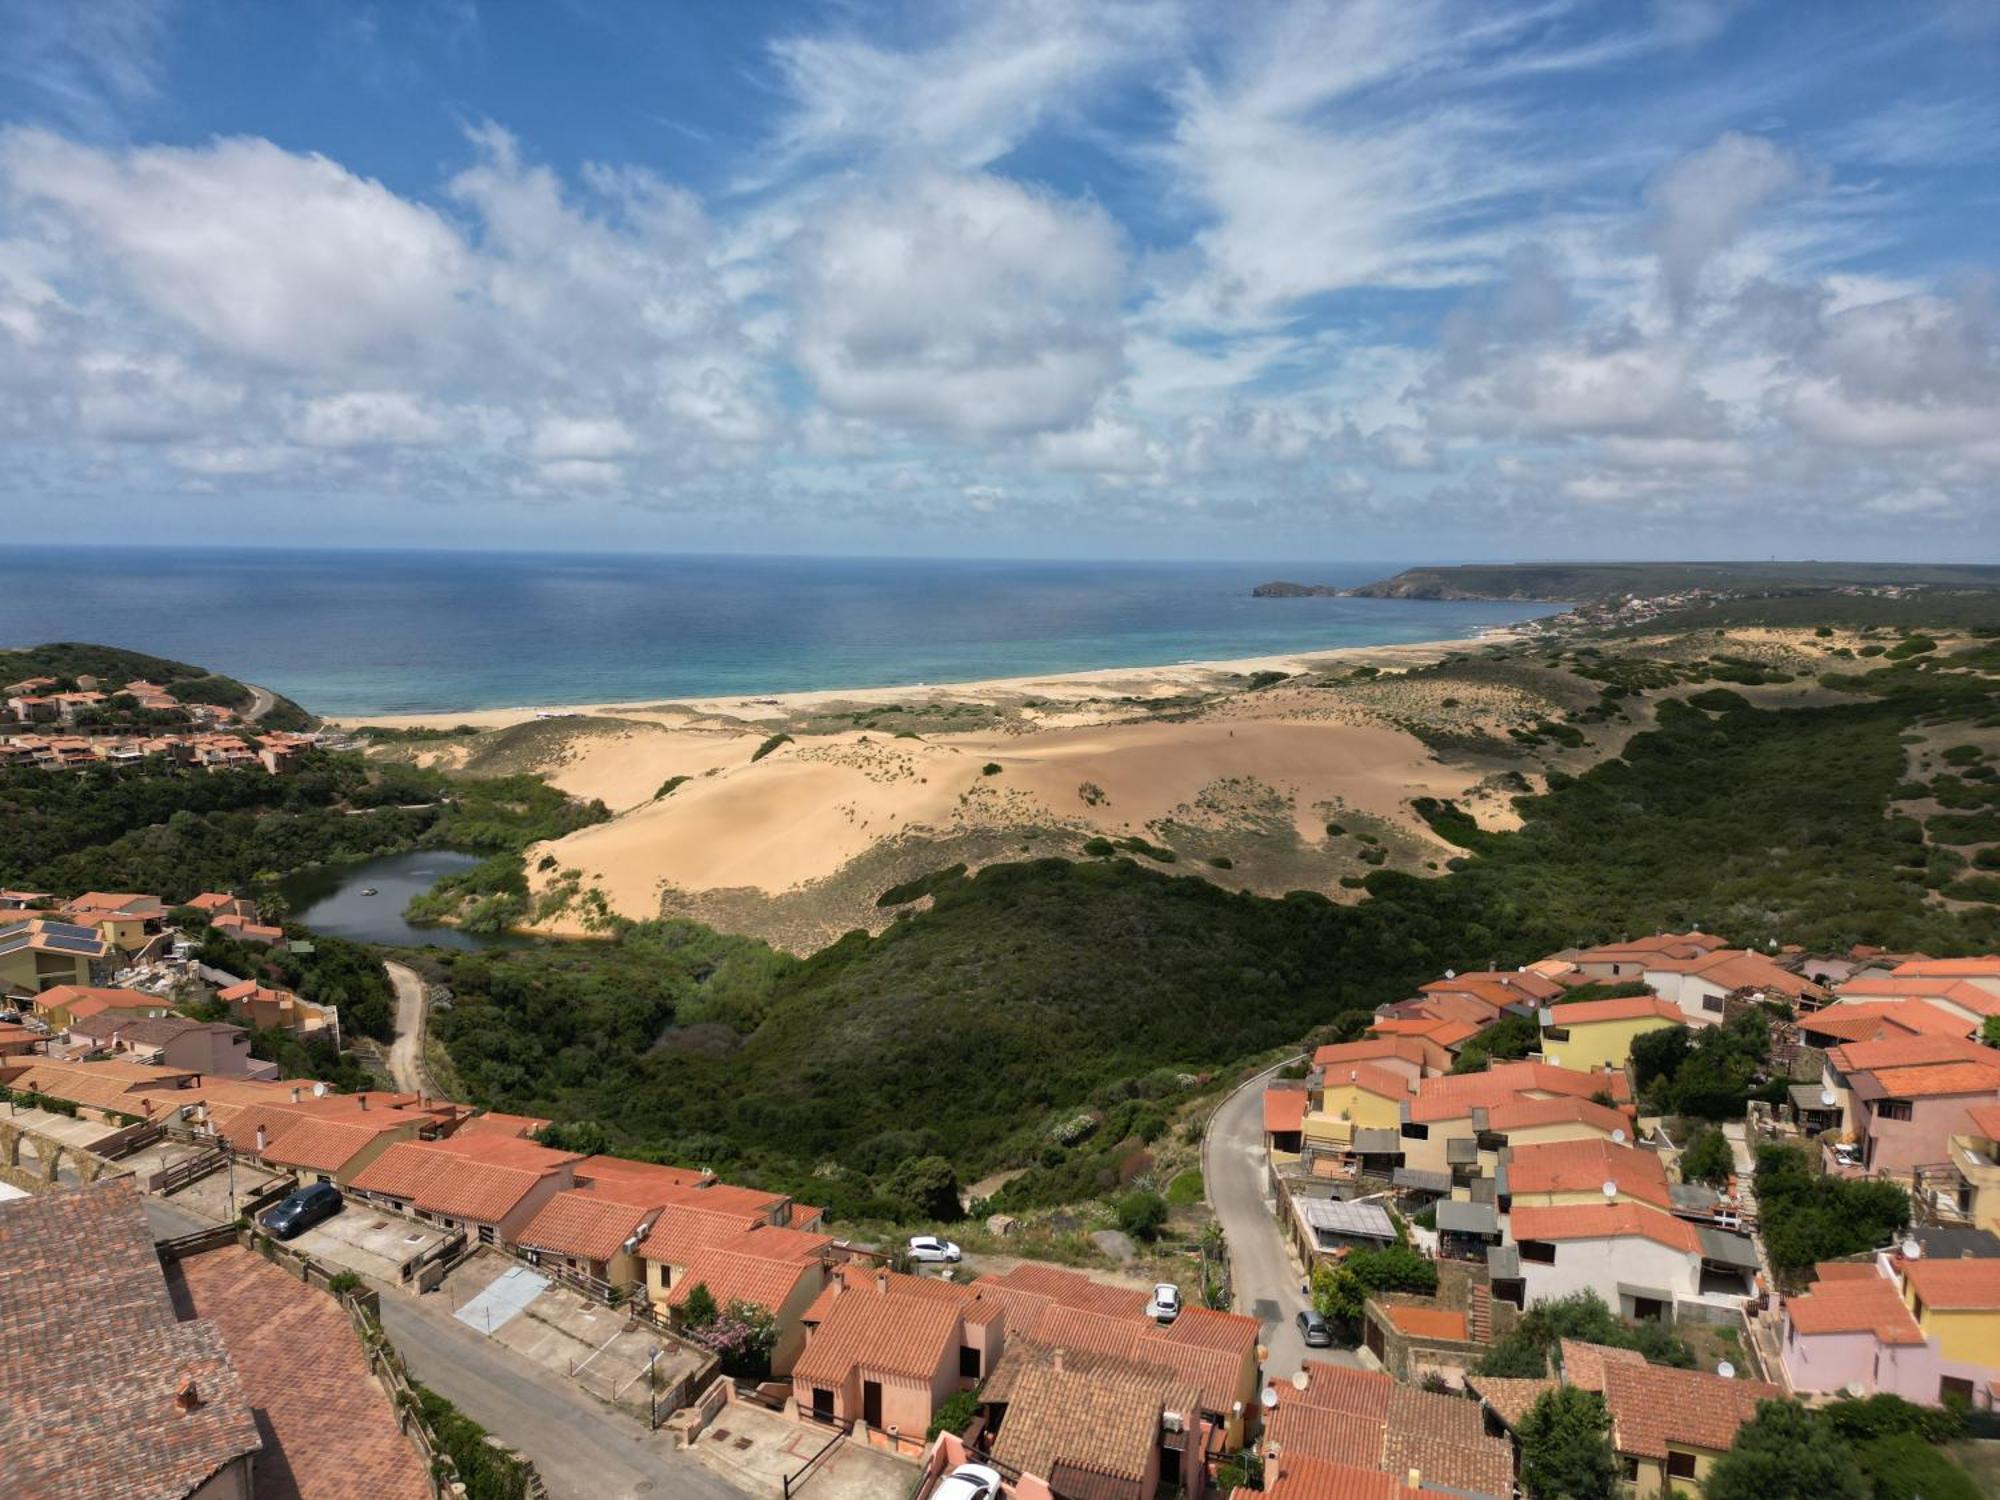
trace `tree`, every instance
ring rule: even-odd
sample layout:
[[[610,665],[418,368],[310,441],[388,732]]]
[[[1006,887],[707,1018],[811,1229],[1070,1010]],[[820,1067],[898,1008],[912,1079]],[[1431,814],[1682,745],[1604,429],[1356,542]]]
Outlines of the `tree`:
[[[713,1323],[718,1315],[718,1308],[712,1293],[705,1282],[697,1282],[681,1307],[681,1325],[687,1329],[700,1329]]]
[[[1684,1180],[1720,1185],[1734,1169],[1734,1158],[1727,1140],[1721,1130],[1712,1128],[1701,1131],[1691,1140],[1682,1157],[1681,1169]]]
[[[1689,1029],[1683,1026],[1670,1026],[1640,1034],[1633,1039],[1630,1051],[1632,1081],[1636,1087],[1644,1089],[1660,1078],[1672,1079],[1690,1052],[1691,1040]]]
[[[1140,1189],[1126,1194],[1118,1201],[1117,1212],[1119,1224],[1124,1231],[1138,1239],[1149,1242],[1156,1239],[1168,1216],[1168,1204],[1159,1194],[1148,1190]]]
[[[1981,1040],[1984,1045],[2000,1048],[2000,1015],[1984,1017],[1981,1028]]]
[[[1969,1474],[1917,1435],[1905,1431],[1862,1444],[1855,1453],[1872,1484],[1874,1500],[1978,1500],[1982,1492]]]
[[[605,1131],[599,1124],[589,1120],[552,1122],[533,1133],[533,1139],[538,1143],[553,1149],[585,1155],[601,1155],[608,1150],[609,1142]]]
[[[777,1341],[776,1320],[768,1309],[734,1298],[725,1310],[700,1324],[685,1324],[683,1330],[690,1338],[718,1355],[723,1372],[734,1378],[757,1382],[768,1378],[771,1372],[771,1355]],[[705,1284],[698,1284],[690,1299],[708,1293]]]
[[[1602,1395],[1567,1384],[1541,1396],[1523,1419],[1520,1426],[1521,1482],[1531,1500],[1611,1500],[1619,1489],[1619,1467],[1609,1438],[1610,1420]]]
[[[1761,1403],[1755,1417],[1740,1428],[1729,1451],[1717,1460],[1703,1488],[1704,1500],[1871,1500],[1870,1489],[1853,1454],[1824,1417],[1791,1400],[1772,1400]]]
[[[1361,1320],[1364,1304],[1373,1293],[1390,1291],[1429,1294],[1437,1289],[1438,1275],[1435,1263],[1406,1244],[1396,1243],[1377,1250],[1352,1250],[1339,1264],[1316,1268],[1312,1281],[1315,1308],[1324,1317],[1352,1327]]]
[[[958,1178],[950,1160],[938,1155],[907,1158],[901,1162],[883,1183],[883,1194],[902,1206],[909,1218],[950,1222],[963,1217]]]

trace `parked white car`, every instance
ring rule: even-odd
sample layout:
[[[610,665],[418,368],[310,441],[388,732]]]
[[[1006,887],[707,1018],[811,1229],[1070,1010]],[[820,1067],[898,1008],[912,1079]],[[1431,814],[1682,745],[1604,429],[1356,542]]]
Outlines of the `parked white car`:
[[[938,1482],[931,1492],[930,1500],[1000,1500],[1003,1479],[995,1469],[975,1463],[967,1463],[959,1466]]]
[[[1180,1291],[1177,1286],[1167,1283],[1155,1284],[1151,1299],[1145,1310],[1148,1316],[1162,1323],[1170,1323],[1177,1317],[1181,1307]]]
[[[956,1243],[937,1236],[912,1236],[907,1243],[907,1254],[912,1261],[923,1263],[956,1263],[962,1259],[962,1251]]]

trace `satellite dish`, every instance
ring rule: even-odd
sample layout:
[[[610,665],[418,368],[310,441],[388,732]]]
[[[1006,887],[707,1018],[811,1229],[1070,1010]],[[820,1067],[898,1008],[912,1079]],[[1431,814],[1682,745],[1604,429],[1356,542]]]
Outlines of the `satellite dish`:
[[[1907,1260],[1916,1260],[1922,1258],[1923,1248],[1919,1241],[1913,1237],[1905,1239],[1902,1243],[1901,1248],[1903,1258]]]
[[[1601,1184],[1601,1190],[1607,1199],[1616,1198],[1619,1192],[1618,1184],[1614,1181],[1608,1180]]]
[[[1849,1382],[1845,1388],[1845,1394],[1851,1399],[1861,1399],[1865,1392],[1865,1385],[1857,1380]]]
[[[1719,1363],[1716,1368],[1716,1374],[1723,1379],[1733,1379],[1736,1373],[1734,1367],[1730,1362],[1725,1360]]]
[[[1309,1376],[1303,1368],[1292,1375],[1291,1382],[1296,1389],[1302,1392],[1308,1389],[1309,1381]]]
[[[313,1091],[315,1097],[325,1097],[327,1093],[327,1085],[323,1082],[315,1082]]]
[[[1269,1410],[1275,1409],[1278,1403],[1278,1394],[1274,1387],[1267,1386],[1261,1391],[1260,1402],[1264,1409]]]
[[[1448,980],[1456,979],[1455,969],[1448,968],[1444,973],[1444,977]]]
[[[1614,1143],[1623,1144],[1627,1138],[1624,1128],[1615,1128],[1611,1133],[1611,1139]]]
[[[1822,1105],[1829,1106],[1836,1104],[1838,1095],[1831,1089],[1822,1089],[1819,1097]]]

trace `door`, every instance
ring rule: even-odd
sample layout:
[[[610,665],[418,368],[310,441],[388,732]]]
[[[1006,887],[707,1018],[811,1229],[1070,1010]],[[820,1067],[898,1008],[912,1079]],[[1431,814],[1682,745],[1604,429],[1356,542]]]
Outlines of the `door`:
[[[812,1391],[812,1414],[816,1419],[831,1423],[834,1419],[833,1392],[830,1388],[814,1387]]]
[[[882,1389],[879,1382],[864,1380],[863,1385],[863,1419],[871,1429],[882,1427]]]

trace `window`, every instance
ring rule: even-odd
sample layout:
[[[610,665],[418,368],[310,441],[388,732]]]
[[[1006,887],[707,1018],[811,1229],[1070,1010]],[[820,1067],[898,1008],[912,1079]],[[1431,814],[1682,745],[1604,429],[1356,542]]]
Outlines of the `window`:
[[[1426,1140],[1430,1137],[1428,1124],[1412,1122],[1406,1122],[1401,1125],[1401,1134],[1403,1138],[1421,1140]]]
[[[483,1244],[491,1244],[495,1242],[495,1232],[492,1225],[480,1225],[478,1233],[479,1242]]]
[[[1702,1001],[1702,1008],[1706,1012],[1719,1014],[1724,1010],[1724,1003],[1722,997],[1716,996],[1703,996]]]
[[[1911,1102],[1906,1100],[1884,1099],[1877,1104],[1875,1112],[1882,1119],[1901,1121],[1908,1121],[1912,1119],[1913,1109]]]
[[[1570,1038],[1570,1033],[1568,1027],[1549,1026],[1543,1028],[1542,1034],[1545,1041],[1567,1042]]]
[[[977,1346],[961,1346],[959,1353],[959,1373],[962,1378],[977,1379],[980,1374],[981,1351]]]
[[[1696,1473],[1696,1456],[1691,1453],[1670,1450],[1667,1459],[1667,1472],[1671,1478],[1693,1478]]]
[[[1519,1241],[1517,1246],[1521,1260],[1543,1264],[1554,1264],[1556,1259],[1556,1246],[1550,1242],[1526,1241]]]
[[[1638,1461],[1635,1455],[1622,1455],[1621,1459],[1624,1479],[1628,1482],[1636,1483],[1639,1477],[1638,1470]]]

